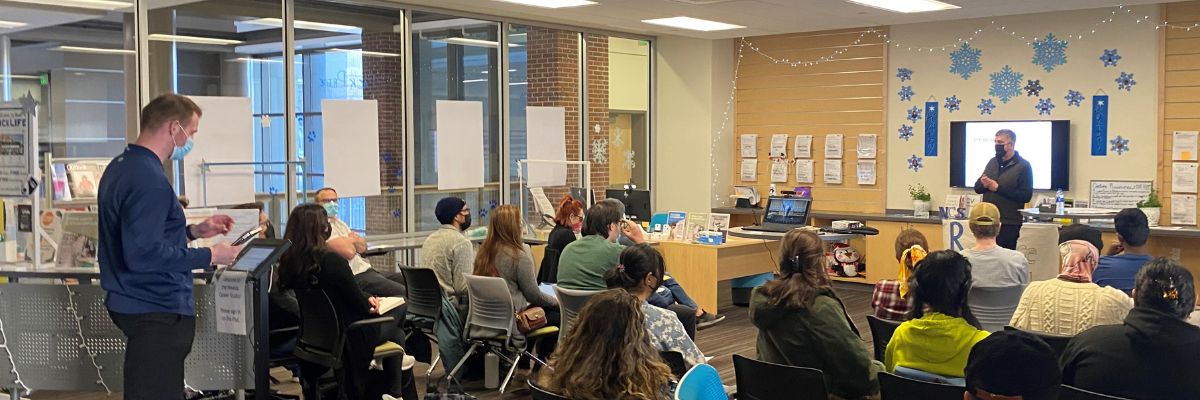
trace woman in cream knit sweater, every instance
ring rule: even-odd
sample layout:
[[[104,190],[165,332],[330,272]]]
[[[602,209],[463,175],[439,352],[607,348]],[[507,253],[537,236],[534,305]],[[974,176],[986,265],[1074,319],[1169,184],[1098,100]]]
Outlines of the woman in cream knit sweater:
[[[1024,292],[1009,325],[1019,329],[1053,335],[1072,336],[1093,326],[1120,324],[1133,306],[1132,299],[1120,291],[1110,287],[1101,287],[1090,280],[1098,262],[1098,250],[1089,242],[1078,240],[1071,240],[1061,244],[1062,268],[1060,275],[1053,279],[1031,283]]]

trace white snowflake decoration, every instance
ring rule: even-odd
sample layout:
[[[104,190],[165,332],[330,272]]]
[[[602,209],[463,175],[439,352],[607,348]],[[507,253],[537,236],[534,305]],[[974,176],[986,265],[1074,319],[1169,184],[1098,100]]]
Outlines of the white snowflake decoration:
[[[914,105],[914,106],[907,111],[907,116],[906,118],[910,121],[914,123],[918,120],[922,118],[922,108],[918,107]]]
[[[592,161],[597,164],[607,164],[608,160],[608,146],[609,148],[608,139],[599,139],[593,140],[591,144],[591,149]]]
[[[896,77],[899,78],[900,82],[911,80],[913,72],[910,68],[901,67],[897,69],[897,73]]]
[[[1068,106],[1081,106],[1082,101],[1084,100],[1084,96],[1079,91],[1073,90],[1068,90],[1068,94],[1065,97],[1068,103]]]
[[[960,108],[961,101],[956,95],[952,95],[952,96],[945,99],[945,103],[944,107],[950,112],[958,111]]]
[[[991,83],[989,90],[989,95],[997,97],[1004,103],[1008,102],[1010,98],[1020,96],[1022,88],[1021,83],[1024,76],[1022,73],[1013,71],[1009,65],[1005,65],[1000,71],[992,73],[989,76]]]
[[[1119,77],[1114,80],[1118,85],[1118,90],[1122,90],[1131,91],[1132,87],[1137,83],[1133,78],[1134,74],[1131,73],[1121,72]]]
[[[908,168],[918,173],[920,169],[923,168],[923,158],[916,156],[914,153],[908,160]]]
[[[914,93],[911,86],[902,86],[898,94],[901,101],[909,101],[913,98]]]
[[[1056,66],[1067,64],[1067,59],[1066,50],[1068,46],[1068,42],[1064,40],[1060,40],[1055,37],[1053,33],[1048,33],[1044,39],[1035,39],[1032,45],[1034,50],[1034,54],[1032,58],[1032,63],[1043,67],[1046,72],[1052,72]]]
[[[1116,66],[1118,62],[1122,57],[1118,53],[1118,49],[1105,49],[1102,56],[1098,57],[1103,63],[1103,67]]]
[[[1130,152],[1129,140],[1122,137],[1122,136],[1118,136],[1110,141],[1111,146],[1109,150],[1115,152],[1119,155],[1122,155],[1126,152]]]
[[[1034,107],[1039,113],[1039,115],[1047,115],[1051,114],[1051,110],[1055,107],[1050,98],[1044,99],[1039,99],[1038,103]]]
[[[636,168],[636,159],[635,161],[636,155],[633,150],[627,150],[625,153],[625,157],[624,164],[625,168],[631,170]]]
[[[619,147],[624,145],[624,141],[623,134],[624,130],[621,128],[615,128],[614,126],[611,140],[612,144]]]
[[[981,71],[982,67],[980,61],[981,49],[971,47],[969,43],[964,42],[959,48],[950,53],[951,64],[949,72],[961,76],[964,80],[968,79],[973,73]]]
[[[981,103],[977,106],[980,111],[980,115],[986,114],[991,115],[993,111],[996,107],[992,99],[991,98],[981,99]]]
[[[911,139],[914,135],[912,126],[906,124],[902,124],[902,126],[898,129],[899,137],[903,140],[907,141]]]

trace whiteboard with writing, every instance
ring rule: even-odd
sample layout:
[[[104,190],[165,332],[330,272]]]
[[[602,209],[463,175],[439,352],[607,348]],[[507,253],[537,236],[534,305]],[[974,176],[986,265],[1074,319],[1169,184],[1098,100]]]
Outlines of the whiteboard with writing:
[[[1100,209],[1111,209],[1116,210],[1135,207],[1138,202],[1147,198],[1150,193],[1153,183],[1152,181],[1128,181],[1106,180],[1092,180],[1090,191],[1090,207]]]

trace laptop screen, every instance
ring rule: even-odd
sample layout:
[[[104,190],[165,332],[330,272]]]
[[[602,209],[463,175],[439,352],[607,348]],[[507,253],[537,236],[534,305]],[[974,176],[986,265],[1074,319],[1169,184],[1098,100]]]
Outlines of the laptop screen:
[[[807,219],[809,210],[809,206],[811,199],[803,198],[770,198],[768,202],[768,209],[764,219],[764,223],[769,224],[798,225],[807,225]]]

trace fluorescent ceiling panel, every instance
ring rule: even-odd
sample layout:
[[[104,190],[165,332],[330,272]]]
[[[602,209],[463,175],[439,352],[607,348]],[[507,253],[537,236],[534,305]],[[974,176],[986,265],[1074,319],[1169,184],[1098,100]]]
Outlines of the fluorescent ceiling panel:
[[[642,20],[642,22],[652,24],[696,31],[715,31],[746,28],[743,26],[683,16],[654,19]]]
[[[961,8],[961,7],[951,4],[935,0],[846,0],[854,3],[900,13],[912,13],[938,11]]]
[[[159,41],[178,42],[201,44],[224,45],[229,45],[242,43],[242,41],[236,40],[215,38],[177,35],[159,34],[152,34],[148,36],[149,40]]]
[[[430,39],[434,42],[440,42],[448,44],[481,47],[498,48],[498,42],[478,39],[455,37],[439,39]],[[509,42],[508,47],[520,47],[521,45]]]
[[[0,20],[0,29],[6,29],[17,28],[22,27],[27,25],[27,23],[10,21],[6,21]]]
[[[554,9],[559,8],[577,7],[582,6],[597,4],[595,1],[585,0],[500,0],[498,1],[517,4],[545,8],[550,8]]]
[[[10,2],[67,7],[82,8],[108,11],[127,8],[134,6],[129,2],[104,0],[5,0]]]
[[[294,20],[294,26],[300,29],[315,30],[331,32],[344,33],[361,34],[362,30],[360,27],[345,25],[326,23],[298,20]],[[284,20],[277,18],[261,18],[235,22],[239,32],[243,32],[274,28],[282,28]]]
[[[364,56],[389,57],[399,57],[401,54],[392,53],[369,51],[360,50],[354,49],[343,49],[336,48],[329,50],[332,52],[360,53]]]
[[[52,51],[69,52],[80,53],[99,54],[130,55],[135,54],[134,50],[106,48],[83,47],[75,46],[58,46],[48,49]]]

